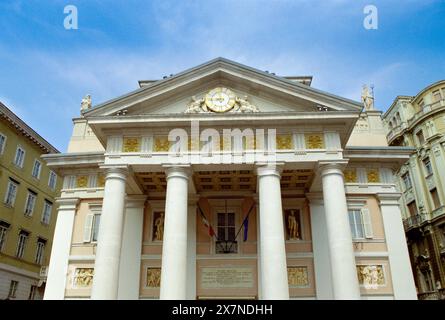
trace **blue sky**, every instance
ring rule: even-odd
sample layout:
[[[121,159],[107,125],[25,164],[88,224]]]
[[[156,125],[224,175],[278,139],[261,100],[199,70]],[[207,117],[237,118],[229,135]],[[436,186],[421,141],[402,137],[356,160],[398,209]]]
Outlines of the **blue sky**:
[[[123,1],[63,0],[15,1],[1,0],[0,5],[0,100],[61,151],[65,151],[72,131],[71,119],[79,115],[80,100],[89,92],[95,105],[137,88],[137,79],[154,79],[192,67],[219,56],[281,75],[313,75],[313,87],[359,101],[362,84],[375,84],[376,106],[385,111],[397,95],[414,95],[428,84],[445,78],[445,0],[364,1],[358,0],[292,0],[160,1],[127,0]],[[378,7],[379,21],[378,30],[366,30],[363,26],[363,9],[368,3]],[[78,7],[79,21],[78,30],[66,30],[63,25],[65,5],[71,5]]]

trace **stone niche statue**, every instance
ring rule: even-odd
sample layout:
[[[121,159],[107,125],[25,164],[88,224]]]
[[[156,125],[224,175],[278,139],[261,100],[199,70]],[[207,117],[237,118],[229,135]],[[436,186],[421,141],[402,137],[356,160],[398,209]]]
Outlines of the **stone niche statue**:
[[[160,241],[164,240],[163,239],[164,227],[164,213],[162,212],[158,213],[155,213],[155,219],[153,228],[154,234],[153,240]]]
[[[299,215],[299,211],[297,210],[290,210],[287,214],[287,225],[289,240],[297,240],[301,239],[300,230]]]
[[[86,111],[92,107],[92,104],[91,95],[87,94],[82,100],[81,103],[81,113],[85,112]]]

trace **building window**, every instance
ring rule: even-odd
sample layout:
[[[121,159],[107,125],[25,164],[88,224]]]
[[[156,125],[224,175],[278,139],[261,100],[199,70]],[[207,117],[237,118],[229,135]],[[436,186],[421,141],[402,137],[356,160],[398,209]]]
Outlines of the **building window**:
[[[35,300],[35,298],[37,291],[37,286],[31,285],[30,290],[29,297],[28,295],[28,300]]]
[[[4,203],[8,206],[11,207],[13,207],[15,202],[16,197],[18,188],[18,183],[17,183],[11,179],[10,180],[8,183],[7,191],[5,197]]]
[[[41,162],[37,160],[35,160],[32,172],[32,176],[37,179],[41,178],[40,177],[41,169]]]
[[[84,228],[84,242],[97,242],[98,238],[100,222],[100,217],[101,217],[100,213],[95,213],[93,214],[88,214],[86,217]]]
[[[14,160],[14,164],[19,167],[22,168],[24,163],[25,154],[25,150],[22,147],[18,146],[16,152],[16,154]]]
[[[424,166],[426,171],[426,175],[428,176],[433,174],[433,171],[431,163],[429,158],[427,158],[423,160]]]
[[[35,205],[36,199],[38,194],[33,191],[28,189],[28,193],[26,202],[25,207],[25,211],[24,209],[25,216],[32,216]]]
[[[410,178],[410,174],[409,173],[405,173],[402,177],[405,187],[406,190],[408,190],[412,188],[412,183]]]
[[[431,274],[431,272],[428,268],[427,270],[421,272],[423,279],[424,286],[425,288],[425,292],[430,292],[434,291],[434,286]]]
[[[349,221],[353,240],[354,239],[363,239],[364,237],[364,229],[362,217],[361,212],[358,208],[357,210],[349,210]]]
[[[54,190],[56,186],[57,176],[53,171],[50,171],[49,175],[48,186],[52,189]]]
[[[35,263],[36,263],[41,265],[43,261],[44,256],[44,252],[47,240],[40,238],[38,238],[37,243],[37,248],[36,252]]]
[[[42,223],[47,224],[49,224],[51,216],[52,207],[53,203],[45,199],[44,204],[42,216]]]
[[[0,133],[0,155],[3,154],[6,143],[6,136]]]
[[[19,237],[18,242],[16,256],[19,258],[23,258],[27,240],[29,236],[29,232],[22,230],[19,233]]]
[[[10,226],[11,225],[5,222],[1,221],[0,222],[0,252],[2,252],[5,244],[7,235]]]
[[[433,97],[433,102],[439,102],[441,99],[441,95],[439,90],[438,90],[436,91],[435,91],[432,93]]]
[[[416,133],[417,139],[419,144],[422,145],[425,143],[425,139],[424,137],[423,130],[421,130]]]
[[[416,216],[418,213],[416,203],[417,202],[413,201],[407,205],[408,209],[410,213],[410,216]]]
[[[19,282],[17,281],[11,280],[8,294],[8,298],[14,298],[16,297],[16,293]]]
[[[237,253],[237,246],[235,242],[235,227],[236,229],[235,220],[235,213],[231,212],[224,213],[220,212],[221,213],[217,213],[217,232],[218,242],[216,248],[216,253]]]
[[[430,191],[430,193],[433,201],[434,207],[434,209],[436,209],[440,207],[441,205],[437,190],[436,188],[435,188]]]

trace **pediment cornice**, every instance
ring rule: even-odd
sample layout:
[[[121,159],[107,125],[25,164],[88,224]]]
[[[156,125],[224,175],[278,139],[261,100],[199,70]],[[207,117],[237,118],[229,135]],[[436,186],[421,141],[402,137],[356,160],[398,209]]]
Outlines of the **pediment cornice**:
[[[315,105],[325,106],[333,111],[347,111],[359,113],[363,107],[361,103],[337,96],[290,80],[221,58],[217,58],[206,63],[185,71],[173,76],[154,82],[150,85],[145,86],[127,94],[98,105],[82,114],[87,118],[94,116],[106,116],[113,115],[120,111],[125,110],[130,112],[132,108],[142,103],[150,105],[149,101],[162,99],[165,95],[166,99],[174,93],[185,92],[190,91],[190,99],[193,95],[193,88],[209,83],[228,82],[239,82],[249,86],[259,91],[272,92],[277,96],[282,96],[288,99],[294,99],[297,106],[299,101],[310,101],[314,106],[314,111],[316,111]]]

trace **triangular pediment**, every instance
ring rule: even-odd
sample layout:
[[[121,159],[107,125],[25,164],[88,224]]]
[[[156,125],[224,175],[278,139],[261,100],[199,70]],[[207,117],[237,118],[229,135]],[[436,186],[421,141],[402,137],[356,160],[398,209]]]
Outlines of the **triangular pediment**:
[[[185,113],[195,101],[195,112],[200,111],[196,107],[199,101],[203,102],[210,91],[216,88],[227,89],[233,94],[232,98],[235,102],[231,112],[240,108],[243,103],[245,108],[250,112],[252,107],[258,112],[317,112],[322,108],[332,111],[347,111],[360,113],[363,104],[345,98],[339,97],[287,79],[221,58],[218,58],[173,76],[158,81],[122,96],[93,107],[84,113],[85,117],[109,116],[118,114],[135,115],[158,114],[172,114]],[[202,111],[211,112],[204,103]]]

